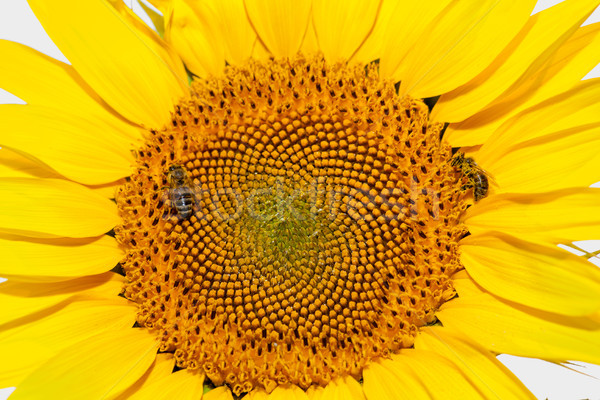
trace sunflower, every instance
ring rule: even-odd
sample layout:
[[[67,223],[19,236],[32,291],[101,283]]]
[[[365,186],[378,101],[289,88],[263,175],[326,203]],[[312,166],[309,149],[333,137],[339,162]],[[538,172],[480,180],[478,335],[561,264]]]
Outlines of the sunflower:
[[[11,400],[61,398],[86,399],[276,399],[533,398],[523,384],[495,358],[502,353],[560,362],[571,360],[600,363],[600,270],[556,244],[596,238],[600,224],[600,191],[588,186],[599,180],[600,80],[580,80],[598,62],[600,24],[581,26],[599,1],[570,0],[531,16],[535,1],[378,1],[156,0],[147,10],[157,30],[150,29],[119,0],[28,0],[36,16],[71,64],[62,63],[14,42],[0,41],[1,53],[14,62],[0,64],[0,86],[26,101],[27,105],[1,105],[0,274],[9,280],[0,285],[0,387],[17,386]]]

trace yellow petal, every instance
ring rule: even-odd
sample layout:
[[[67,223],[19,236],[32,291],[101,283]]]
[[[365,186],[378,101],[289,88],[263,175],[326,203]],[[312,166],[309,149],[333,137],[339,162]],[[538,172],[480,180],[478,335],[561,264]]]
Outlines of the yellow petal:
[[[396,22],[398,17],[395,13],[396,6],[400,7],[401,3],[411,3],[413,2],[404,2],[396,0],[386,0],[381,2],[380,9],[371,32],[355,54],[353,55],[352,60],[366,64],[378,59],[382,58],[383,51],[386,40],[387,31],[390,29],[391,21],[394,21],[393,26],[399,29],[401,22]],[[395,47],[399,48],[399,42],[397,42]],[[413,7],[417,4],[413,3],[412,5]],[[403,6],[410,6],[409,4]]]
[[[170,7],[173,0],[149,0],[147,1],[165,15],[167,11],[169,7]]]
[[[487,0],[475,2],[455,2],[446,9],[439,19],[433,21],[404,60],[406,67],[401,78],[400,94],[409,94],[414,97],[431,97],[450,91],[467,82],[484,70],[517,34],[529,18],[536,2],[519,0]]]
[[[380,29],[384,33],[379,33],[383,46],[381,55],[380,66],[382,76],[400,80],[408,66],[404,61],[417,44],[419,37],[426,32],[430,23],[445,11],[447,7],[451,0],[400,1],[390,1],[390,6],[386,7],[384,1],[382,20],[376,23],[381,25]]]
[[[0,276],[19,281],[43,281],[64,280],[79,276],[99,274],[110,270],[124,257],[124,253],[114,239],[108,236],[102,236],[98,239],[75,240],[71,239],[61,240],[10,240],[0,239],[0,251],[3,255],[3,262],[0,268]]]
[[[391,360],[379,360],[369,364],[363,371],[363,389],[368,400],[381,400],[414,399],[428,399],[429,395],[416,378],[410,371],[405,371],[391,364]],[[406,376],[402,375],[406,372]]]
[[[2,178],[0,182],[0,231],[7,233],[36,237],[95,237],[109,231],[120,222],[115,204],[81,185],[62,180],[52,179],[17,178]]]
[[[49,107],[29,105],[1,105],[0,110],[0,126],[3,133],[0,139],[0,146],[28,154],[45,163],[66,177],[86,184],[101,184],[115,181],[129,174],[133,158],[131,141],[111,133],[120,128],[112,124],[113,120],[94,117],[79,116],[76,112],[59,110]]]
[[[473,279],[488,291],[503,298],[528,306],[551,312],[569,315],[588,315],[600,309],[600,271],[595,266],[581,258],[556,247],[547,245],[537,245],[505,235],[497,233],[495,234],[471,235],[460,242],[461,261]]]
[[[129,140],[139,138],[139,131],[138,127],[133,126],[105,104],[101,98],[97,95],[77,73],[72,66],[59,61],[21,44],[0,39],[0,52],[12,61],[0,64],[0,87],[18,96],[29,104],[65,110],[74,110],[73,114],[110,121],[112,128],[111,132]]]
[[[262,389],[255,389],[250,392],[243,398],[246,400],[268,400],[269,398],[269,394],[267,393]]]
[[[0,349],[3,355],[3,361],[0,365],[0,386],[16,386],[34,370],[64,349],[105,331],[118,329],[122,330],[129,329],[135,321],[135,308],[128,304],[126,300],[115,296],[113,300],[73,302],[57,312],[51,314],[40,319],[29,318],[11,329],[4,328],[0,333]],[[12,355],[22,360],[8,358],[4,351],[17,346],[21,352],[15,353],[8,351]],[[18,370],[12,369],[15,363],[20,366]],[[35,343],[34,348],[30,348],[29,343]]]
[[[60,175],[40,162],[36,162],[14,151],[4,148],[0,148],[0,177],[25,177],[48,178],[60,178]]]
[[[72,66],[64,63],[19,43],[4,40],[0,40],[0,52],[5,55],[11,62],[5,62],[0,65],[0,87],[14,94],[30,104],[41,105],[90,110],[97,112],[109,112],[96,101],[101,99],[89,88],[77,73]]]
[[[309,20],[311,9],[311,0],[280,0],[275,2],[266,0],[245,0],[245,5],[248,16],[257,34],[268,50],[276,57],[290,57],[296,54],[299,50],[309,25]]]
[[[138,0],[138,3],[151,20],[158,34],[162,37],[164,36],[164,16],[157,12],[152,8],[148,6],[142,1]]]
[[[552,139],[550,135],[585,125],[597,124],[600,120],[598,116],[600,112],[600,79],[581,81],[573,88],[524,111],[507,121],[497,130],[481,148],[478,153],[478,158],[487,164],[491,164],[503,157],[506,151],[511,149],[522,143],[527,146],[527,141],[538,138],[542,141]]]
[[[363,385],[367,399],[431,399],[485,399],[461,373],[460,368],[446,358],[432,351],[409,349],[394,356],[390,359],[373,362],[363,373],[364,381]]]
[[[32,0],[28,2],[48,34],[82,77],[108,104],[132,122],[154,128],[161,128],[169,119],[173,106],[185,92],[186,82],[182,82],[169,67],[169,60],[164,60],[137,35],[135,30],[110,4],[103,0],[80,1],[58,0],[49,3],[43,0]]]
[[[135,382],[151,365],[156,355],[157,345],[154,336],[141,329],[130,328],[109,331],[95,336],[65,349],[36,370],[24,380],[12,395],[14,400],[25,399],[30,400],[55,398],[66,399],[85,399],[102,398],[114,386],[123,381]]]
[[[175,50],[157,35],[157,32],[153,31],[150,27],[121,0],[108,0],[126,22],[130,28],[134,30],[137,37],[142,40],[144,45],[150,49],[153,53],[157,54],[164,63],[166,63],[168,68],[177,78],[185,90],[187,89],[187,73],[180,57]]]
[[[513,399],[532,399],[536,398],[527,389],[520,380],[511,373],[503,364],[499,362],[493,354],[465,337],[453,332],[446,328],[432,326],[423,328],[420,333],[415,343],[415,348],[432,351],[452,361],[477,389],[483,394],[484,398]]]
[[[0,286],[0,307],[3,311],[0,315],[0,325],[19,319],[25,318],[31,314],[49,313],[55,311],[54,306],[61,303],[66,304],[70,302],[85,299],[111,299],[120,294],[125,278],[112,272],[103,274],[58,282],[39,284],[41,283],[27,283],[11,281],[3,282]]]
[[[228,387],[224,386],[221,386],[211,390],[202,396],[202,400],[233,400],[233,396],[231,392]]]
[[[297,386],[293,385],[288,385],[284,386],[277,386],[269,395],[268,400],[309,400],[308,396],[305,391]]]
[[[225,64],[224,44],[221,36],[219,23],[216,11],[210,2],[187,2],[183,0],[173,0],[169,10],[165,15],[167,26],[165,34],[165,40],[172,44],[184,61],[187,68],[197,76],[207,76],[207,74],[218,75],[222,74]]]
[[[480,165],[485,165],[485,170],[491,175],[498,186],[496,193],[505,192],[526,192],[531,193],[556,190],[571,187],[587,187],[598,181],[599,177],[597,172],[600,168],[600,155],[597,150],[600,143],[600,120],[596,123],[578,126],[541,137],[528,142],[516,145],[507,150],[498,149],[497,153],[493,154],[494,161],[484,161],[486,156],[481,154],[482,161]],[[501,154],[501,158],[496,157]]]
[[[338,398],[342,399],[355,400],[366,400],[364,392],[361,385],[353,378],[349,376],[346,376],[338,380],[337,384],[337,394]]]
[[[20,320],[2,326],[0,333],[0,344],[13,339],[28,341],[33,341],[57,352],[67,346],[78,342],[95,335],[101,330],[108,329],[128,329],[134,324],[136,307],[122,297],[116,296],[112,299],[106,300],[76,301],[72,302],[55,312],[32,314]],[[28,354],[27,350],[23,348],[23,355]]]
[[[0,351],[2,351],[2,363],[0,363],[0,386],[5,387],[10,387],[18,385],[21,381],[41,364],[46,361],[54,355],[51,351],[42,345],[37,344],[36,342],[14,340],[6,343],[0,343]],[[23,357],[23,349],[27,349],[29,353],[28,357]]]
[[[324,387],[316,386],[311,386],[307,392],[310,400],[329,400],[333,399],[356,400],[367,400],[361,386],[355,379],[349,376],[345,376],[343,377],[339,377],[329,383]]]
[[[597,5],[597,0],[582,0],[578,1],[566,1],[532,16],[515,40],[508,46],[486,70],[468,83],[441,97],[433,110],[433,118],[438,121],[453,122],[462,121],[484,108],[517,81],[523,81],[536,72],[538,68],[552,58],[559,47],[572,36],[591,13]]]
[[[331,62],[343,60],[347,62],[365,40],[373,27],[382,1],[371,1],[353,0],[349,1],[339,0],[314,0],[312,8],[313,22],[319,46],[326,59]]]
[[[108,199],[114,199],[117,189],[125,183],[125,179],[120,180],[100,185],[89,185],[87,186],[95,192]]]
[[[243,0],[213,0],[212,3],[216,11],[220,21],[220,32],[225,48],[225,57],[230,64],[238,65],[250,58],[254,44],[257,39],[256,34],[251,26],[246,14]]]
[[[600,364],[600,322],[584,317],[567,317],[520,306],[515,303],[504,302],[478,288],[471,279],[453,279],[454,285],[460,296],[444,304],[436,314],[445,327],[461,332],[487,349],[497,353],[504,353],[559,362],[567,360],[577,360]]]
[[[480,201],[467,211],[465,222],[472,234],[477,234],[487,231],[499,231],[522,239],[530,242],[555,244],[581,240],[598,239],[600,234],[598,227],[600,223],[600,214],[598,210],[600,203],[600,189],[589,188],[587,189],[569,189],[533,195],[527,194],[502,194],[488,197]]]
[[[131,400],[170,400],[174,399],[181,400],[197,400],[202,398],[203,392],[204,375],[200,375],[184,369],[171,374],[148,385],[131,397]]]
[[[445,132],[444,137],[455,147],[483,144],[501,124],[518,113],[541,102],[568,90],[578,83],[597,63],[597,55],[600,51],[600,22],[579,28],[557,51],[555,55],[525,81],[513,86],[491,104],[484,110],[459,123],[450,124]]]
[[[164,378],[171,374],[175,366],[175,360],[172,353],[158,353],[151,367],[133,384],[128,387],[128,388],[115,398],[115,400],[128,400],[137,392],[146,388],[151,385],[156,381]],[[107,394],[107,398],[112,398],[113,395],[121,390],[122,386],[118,385],[114,390]]]

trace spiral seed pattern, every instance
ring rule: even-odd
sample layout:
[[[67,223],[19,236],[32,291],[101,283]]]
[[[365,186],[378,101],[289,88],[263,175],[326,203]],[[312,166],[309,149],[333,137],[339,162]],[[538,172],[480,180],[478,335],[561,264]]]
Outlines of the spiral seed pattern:
[[[466,207],[463,176],[451,165],[452,149],[440,140],[441,124],[430,124],[428,108],[421,100],[397,97],[393,84],[379,78],[376,66],[354,67],[343,64],[329,65],[322,58],[253,62],[239,68],[228,68],[225,77],[193,82],[191,94],[177,106],[170,125],[150,134],[137,154],[137,170],[120,189],[116,199],[124,222],[115,232],[128,254],[122,265],[128,279],[124,295],[139,305],[138,324],[156,332],[163,351],[174,352],[178,367],[201,370],[216,384],[228,384],[237,395],[260,386],[271,392],[277,385],[292,383],[306,388],[313,384],[324,385],[339,375],[361,376],[361,370],[371,361],[412,345],[419,327],[434,322],[436,308],[455,295],[449,277],[461,268],[457,243],[466,231],[458,219]],[[181,165],[187,172],[195,201],[193,215],[182,219],[171,203],[175,194],[166,179],[170,165]]]

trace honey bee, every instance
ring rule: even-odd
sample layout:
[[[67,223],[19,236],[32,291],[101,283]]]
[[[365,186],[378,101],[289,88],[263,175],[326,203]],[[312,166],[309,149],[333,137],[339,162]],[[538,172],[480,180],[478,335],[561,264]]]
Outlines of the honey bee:
[[[194,184],[187,171],[184,167],[177,164],[169,165],[167,176],[167,180],[169,187],[169,199],[172,208],[173,206],[181,219],[188,219],[193,214],[196,201],[195,192],[193,188]]]
[[[487,196],[489,188],[489,175],[480,167],[479,167],[472,157],[467,157],[462,153],[458,153],[452,160],[451,165],[459,169],[468,180],[468,182],[463,188],[473,188],[473,195],[475,202],[480,200]]]

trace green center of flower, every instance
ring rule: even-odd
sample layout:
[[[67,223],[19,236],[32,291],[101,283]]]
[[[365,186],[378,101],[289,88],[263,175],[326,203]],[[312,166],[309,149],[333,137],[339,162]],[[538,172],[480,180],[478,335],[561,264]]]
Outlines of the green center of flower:
[[[123,265],[127,276],[126,297],[139,304],[138,323],[157,333],[163,351],[174,352],[178,367],[202,370],[216,384],[229,384],[236,395],[261,386],[268,391],[288,382],[307,388],[312,384],[325,385],[337,376],[351,375],[359,379],[363,368],[371,361],[412,345],[419,327],[435,321],[435,309],[455,295],[449,277],[460,268],[457,243],[466,231],[458,220],[467,205],[465,189],[474,179],[453,161],[451,147],[440,142],[441,124],[430,124],[427,106],[420,100],[397,97],[393,84],[380,80],[375,66],[354,68],[343,64],[329,65],[320,58],[257,62],[238,68],[229,68],[224,78],[193,82],[191,95],[177,106],[171,125],[151,133],[138,153],[138,168],[116,197],[124,220],[116,235],[129,254]]]

